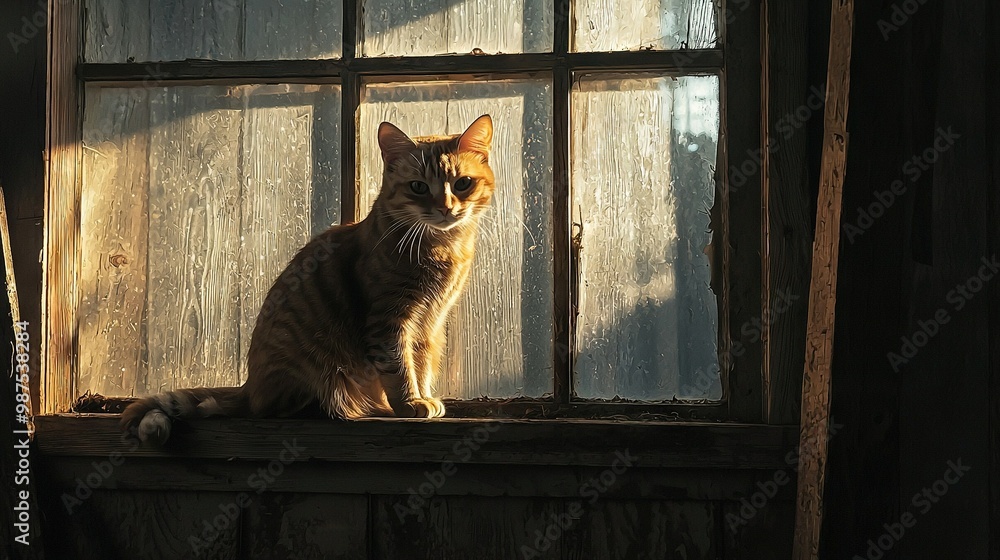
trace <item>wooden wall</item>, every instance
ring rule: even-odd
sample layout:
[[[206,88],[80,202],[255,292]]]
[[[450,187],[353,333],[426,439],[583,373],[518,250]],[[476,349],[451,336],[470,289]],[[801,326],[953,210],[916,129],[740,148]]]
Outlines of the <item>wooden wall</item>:
[[[847,428],[832,440],[827,484],[824,553],[831,558],[866,557],[873,541],[883,538],[883,559],[1000,558],[997,506],[998,441],[997,432],[997,353],[1000,328],[997,317],[1000,276],[969,299],[955,289],[970,280],[998,250],[996,130],[996,3],[991,0],[952,0],[899,2],[856,2],[849,158],[846,176],[833,383],[833,417]],[[958,460],[970,469],[953,484],[938,483]],[[888,533],[905,518],[911,525],[899,539]],[[921,347],[903,355],[904,337]],[[925,488],[936,491],[935,496],[921,497]],[[889,191],[896,181],[898,195]]]
[[[43,8],[37,2],[20,0],[0,3],[0,74],[3,78],[0,88],[0,180],[6,199],[17,285],[20,299],[20,317],[29,322],[32,383],[36,384],[39,360],[41,267],[39,259],[42,242],[44,119],[46,33]],[[6,520],[19,500],[15,498],[14,490],[23,490],[23,486],[15,486],[16,460],[12,453],[17,440],[11,430],[24,428],[15,422],[13,407],[14,383],[5,372],[0,377],[5,381],[0,388],[0,482],[5,491],[0,494],[0,515]],[[42,559],[44,549],[41,530],[41,511],[31,498],[32,525],[29,548],[13,542],[12,524],[5,521],[0,529],[0,559]],[[12,364],[13,330],[10,322],[6,319],[0,329],[0,364]],[[0,307],[0,317],[9,318],[9,305],[5,292]],[[40,481],[36,477],[30,491],[34,491]]]
[[[996,91],[998,7],[989,0],[931,0],[885,37],[878,21],[891,21],[897,2],[857,3],[850,124],[851,142],[844,205],[845,224],[897,179],[905,180],[906,190],[861,236],[842,240],[833,401],[834,420],[845,427],[831,441],[823,558],[865,557],[869,544],[906,512],[914,512],[913,495],[942,477],[949,461],[961,458],[972,469],[884,554],[884,559],[1000,558],[1000,389],[1000,282],[993,282],[962,311],[949,307],[948,292],[977,271],[979,258],[1000,252]],[[470,465],[450,480],[428,508],[423,522],[412,516],[400,523],[391,509],[423,475],[429,463],[309,462],[289,467],[286,485],[257,497],[204,557],[267,558],[311,557],[325,550],[327,557],[404,557],[400,547],[411,546],[417,557],[470,557],[456,547],[476,547],[475,558],[504,547],[535,530],[523,521],[566,510],[577,497],[580,485],[602,469],[564,465]],[[640,551],[658,551],[658,558],[788,559],[792,523],[791,484],[735,534],[726,522],[779,468],[638,468],[629,475],[629,483],[606,495],[561,537],[548,558],[641,558]],[[122,466],[70,517],[59,498],[106,457],[48,455],[38,461],[38,481],[47,492],[46,539],[50,558],[74,558],[78,549],[98,558],[141,557],[145,550],[181,558],[192,549],[186,539],[205,517],[250,487],[247,478],[269,462],[256,460],[134,458]],[[0,45],[4,85],[0,90],[6,120],[0,131],[0,173],[10,206],[22,310],[38,338],[42,199],[44,39],[40,33],[15,51]],[[913,360],[895,372],[886,356],[941,307],[953,317]],[[829,1],[809,1],[809,84],[823,83]],[[903,164],[933,143],[937,128],[952,126],[962,138],[912,182]],[[21,0],[0,6],[0,30],[15,32],[39,10],[36,2]],[[808,154],[812,179],[818,166],[815,143]],[[0,556],[26,555],[5,541]],[[9,457],[5,456],[0,475],[9,481]]]
[[[54,558],[309,558],[507,560],[514,558],[609,559],[784,559],[790,555],[794,471],[787,458],[797,439],[794,427],[662,426],[639,423],[578,423],[572,426],[546,421],[369,421],[346,424],[327,421],[202,421],[174,429],[173,446],[162,452],[122,442],[114,418],[63,418],[40,419],[39,435],[47,526],[53,529],[49,553]]]

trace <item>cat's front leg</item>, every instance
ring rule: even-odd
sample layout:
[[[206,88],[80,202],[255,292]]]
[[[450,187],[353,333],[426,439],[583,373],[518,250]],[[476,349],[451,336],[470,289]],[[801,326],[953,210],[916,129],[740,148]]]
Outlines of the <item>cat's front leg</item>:
[[[433,396],[433,385],[440,371],[440,363],[443,352],[444,328],[440,327],[428,336],[424,336],[413,342],[412,350],[414,355],[415,369],[420,394],[423,399],[431,401],[437,405],[439,409],[433,417],[439,417],[444,416],[445,412],[444,404],[440,399]]]
[[[417,373],[408,350],[408,344],[402,328],[394,328],[384,325],[369,328],[367,359],[377,372],[388,402],[397,417],[433,418],[443,415],[443,406],[439,401],[422,398]]]

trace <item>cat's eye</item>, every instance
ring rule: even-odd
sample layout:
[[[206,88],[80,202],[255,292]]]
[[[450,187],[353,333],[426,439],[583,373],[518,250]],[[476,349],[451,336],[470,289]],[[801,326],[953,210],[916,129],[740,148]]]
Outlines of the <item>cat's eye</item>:
[[[429,186],[425,182],[419,181],[414,181],[410,183],[411,190],[416,194],[426,194],[429,190]]]
[[[469,177],[462,177],[453,183],[453,190],[456,192],[463,192],[469,189],[472,185],[472,179]]]

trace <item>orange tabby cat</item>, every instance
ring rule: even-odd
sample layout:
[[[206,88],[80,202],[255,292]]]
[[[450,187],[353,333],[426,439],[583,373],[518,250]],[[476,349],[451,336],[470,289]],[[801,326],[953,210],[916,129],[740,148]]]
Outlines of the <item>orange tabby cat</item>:
[[[292,415],[318,403],[331,416],[348,419],[372,415],[433,418],[443,416],[446,408],[431,390],[441,357],[446,318],[461,294],[472,264],[478,217],[487,209],[494,189],[494,175],[488,163],[493,133],[491,117],[483,114],[462,135],[411,138],[390,123],[381,123],[377,135],[385,167],[381,190],[367,218],[358,223],[331,227],[301,249],[269,291],[256,323],[248,355],[248,379],[242,387],[182,389],[138,400],[123,411],[122,428],[137,432],[141,440],[163,444],[169,436],[172,418],[193,418],[215,415],[263,417]]]

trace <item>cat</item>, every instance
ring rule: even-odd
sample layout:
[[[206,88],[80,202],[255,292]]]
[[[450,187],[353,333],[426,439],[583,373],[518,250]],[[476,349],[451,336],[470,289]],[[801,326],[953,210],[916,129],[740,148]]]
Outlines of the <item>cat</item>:
[[[494,126],[490,115],[482,115],[460,135],[411,138],[394,125],[383,121],[377,132],[384,168],[381,189],[367,218],[357,223],[333,226],[308,243],[289,263],[267,294],[253,332],[247,358],[248,378],[242,387],[180,389],[135,401],[122,413],[121,428],[147,442],[162,445],[170,435],[172,419],[214,416],[273,417],[292,416],[318,404],[330,416],[348,420],[371,416],[435,418],[446,414],[442,401],[433,396],[434,379],[440,363],[448,314],[463,292],[472,264],[480,216],[488,207],[496,184],[489,162]]]

